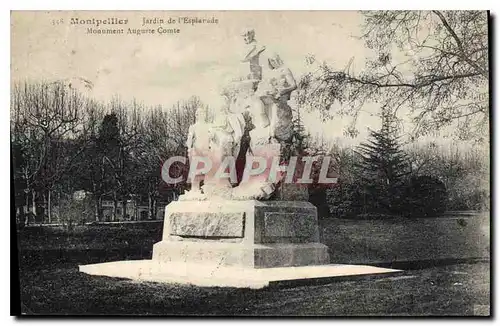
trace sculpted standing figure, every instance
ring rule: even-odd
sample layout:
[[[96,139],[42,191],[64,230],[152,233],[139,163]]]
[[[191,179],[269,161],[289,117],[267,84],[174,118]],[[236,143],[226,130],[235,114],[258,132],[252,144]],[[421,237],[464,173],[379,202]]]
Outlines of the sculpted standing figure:
[[[192,162],[194,157],[198,156],[201,157],[206,156],[209,150],[209,132],[210,124],[206,122],[207,114],[207,109],[200,107],[196,109],[195,119],[195,123],[189,127],[186,145],[188,149],[188,157],[190,162]],[[191,189],[188,194],[191,196],[196,196],[201,195],[200,184],[204,178],[200,175],[195,175],[191,181]]]
[[[250,72],[249,79],[260,80],[262,79],[262,68],[259,63],[259,57],[261,53],[265,50],[265,46],[262,46],[258,44],[255,38],[255,31],[252,29],[245,31],[242,35],[244,39],[245,43],[247,47],[244,58],[243,57],[242,62],[250,62]]]

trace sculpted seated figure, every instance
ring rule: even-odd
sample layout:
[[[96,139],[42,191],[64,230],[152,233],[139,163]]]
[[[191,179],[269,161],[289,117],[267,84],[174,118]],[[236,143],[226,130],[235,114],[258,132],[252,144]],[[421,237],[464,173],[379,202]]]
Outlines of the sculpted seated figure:
[[[233,88],[234,90],[230,108],[231,111],[237,113],[245,114],[249,115],[252,124],[251,129],[249,132],[251,145],[250,146],[258,144],[268,144],[271,140],[271,128],[268,110],[263,102],[256,94],[254,90],[254,80],[244,80],[233,83]]]
[[[270,71],[260,83],[256,92],[268,110],[271,128],[271,136],[280,142],[285,142],[289,141],[292,135],[292,121],[293,117],[291,109],[287,102],[290,100],[290,95],[297,87],[296,82],[290,70],[286,67],[278,54],[275,54],[268,59]]]
[[[252,80],[240,81],[234,104],[235,110],[247,113],[250,117],[252,127],[249,132],[250,138],[250,145],[246,155],[246,160],[245,169],[242,182],[236,187],[233,190],[232,198],[240,200],[257,199],[268,199],[274,191],[274,184],[268,181],[268,169],[262,173],[252,176],[248,175],[245,180],[245,174],[247,170],[251,170],[254,158],[265,161],[267,168],[271,166],[270,162],[277,154],[279,157],[279,149],[273,141],[271,125],[269,115],[269,111],[264,102],[255,93]]]
[[[209,147],[209,159],[212,166],[211,170],[207,172],[204,184],[202,188],[204,194],[210,197],[216,197],[231,198],[232,184],[236,181],[231,173],[226,173],[227,168],[231,172],[235,158],[238,154],[245,125],[242,113],[234,113],[230,111],[230,105],[225,105],[215,112],[214,123],[210,126],[208,135]]]
[[[233,192],[233,198],[240,199],[269,199],[275,191],[278,180],[268,180],[273,159],[282,155],[282,151],[288,144],[291,139],[293,130],[292,117],[292,111],[287,102],[290,98],[290,94],[297,88],[296,82],[291,72],[283,63],[279,55],[275,54],[268,59],[270,69],[258,86],[256,92],[250,91],[247,97],[251,99],[248,103],[247,110],[251,116],[254,129],[250,131],[250,148],[247,154],[247,163],[252,161],[252,155],[267,163],[266,168],[260,175],[251,177],[247,182],[242,182]]]

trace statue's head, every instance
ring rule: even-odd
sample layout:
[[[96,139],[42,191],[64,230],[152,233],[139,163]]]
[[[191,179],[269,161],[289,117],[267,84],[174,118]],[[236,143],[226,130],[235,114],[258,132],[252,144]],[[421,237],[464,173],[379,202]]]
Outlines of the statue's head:
[[[252,29],[246,29],[242,34],[245,44],[249,44],[255,40],[255,31]]]
[[[195,115],[196,121],[199,122],[205,122],[207,118],[207,109],[203,107],[198,107],[196,110]]]
[[[226,106],[219,106],[215,108],[214,113],[214,118],[213,125],[220,128],[225,128],[227,124],[227,117],[230,112],[229,113],[229,108]]]
[[[230,84],[226,85],[221,89],[220,94],[222,96],[229,102],[233,100],[235,96],[235,91],[234,86],[231,82]]]
[[[278,68],[283,65],[283,62],[279,54],[275,53],[273,55],[268,58],[268,64],[270,69],[274,69]]]

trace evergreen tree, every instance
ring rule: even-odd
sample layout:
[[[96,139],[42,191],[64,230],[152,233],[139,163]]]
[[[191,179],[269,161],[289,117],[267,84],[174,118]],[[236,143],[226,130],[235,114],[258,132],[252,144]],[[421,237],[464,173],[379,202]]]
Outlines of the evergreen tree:
[[[303,124],[300,108],[295,108],[293,113],[292,128],[293,128],[292,137],[292,143],[293,149],[296,154],[300,154],[304,152],[308,147],[309,134],[307,133]]]
[[[356,164],[363,190],[362,194],[365,211],[381,213],[393,212],[398,209],[401,195],[401,188],[409,171],[409,162],[399,143],[397,121],[393,113],[384,107],[381,112],[380,116],[382,124],[380,130],[376,131],[370,131],[370,135],[368,141],[359,145],[357,151],[360,156],[360,162]]]

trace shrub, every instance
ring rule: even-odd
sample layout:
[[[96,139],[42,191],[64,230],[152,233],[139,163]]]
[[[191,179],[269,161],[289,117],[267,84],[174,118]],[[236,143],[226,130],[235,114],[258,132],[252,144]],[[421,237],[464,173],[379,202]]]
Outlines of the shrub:
[[[431,176],[417,176],[409,179],[406,185],[404,195],[402,202],[402,213],[407,216],[424,217],[429,217],[441,215],[446,211],[447,193],[446,188],[443,182],[436,178]]]
[[[334,187],[326,190],[326,199],[329,209],[330,214],[335,218],[353,218],[362,212],[362,196],[359,185],[345,182],[340,182]]]
[[[448,208],[451,210],[488,210],[489,198],[489,193],[488,184],[481,180],[480,176],[475,174],[464,175],[459,181],[452,184],[452,188],[448,190]]]
[[[489,160],[490,153],[487,147],[481,146],[462,146],[465,144],[443,144],[439,145],[432,142],[424,143],[414,144],[412,148],[408,148],[408,153],[412,160],[413,175],[424,175],[437,177],[444,182],[448,196],[447,209],[452,211],[463,210],[477,210],[488,209],[489,201],[489,185],[490,181]]]
[[[90,219],[93,213],[93,207],[91,201],[89,197],[81,198],[75,198],[69,197],[61,200],[59,208],[59,217],[61,222],[67,230],[73,230],[75,226],[79,224],[83,224]]]
[[[378,185],[373,185],[363,186],[358,183],[340,183],[334,188],[327,190],[326,198],[331,216],[337,218],[362,219],[375,219],[392,218],[396,216],[421,217],[428,217],[437,216],[443,214],[446,209],[447,195],[446,189],[443,182],[434,177],[428,176],[418,176],[385,188],[380,185],[378,188],[371,188],[367,191],[367,186],[375,187]]]
[[[327,200],[327,189],[323,188],[316,187],[312,187],[308,190],[309,196],[309,202],[316,206],[319,218],[324,218],[329,216],[330,214],[329,208]]]

